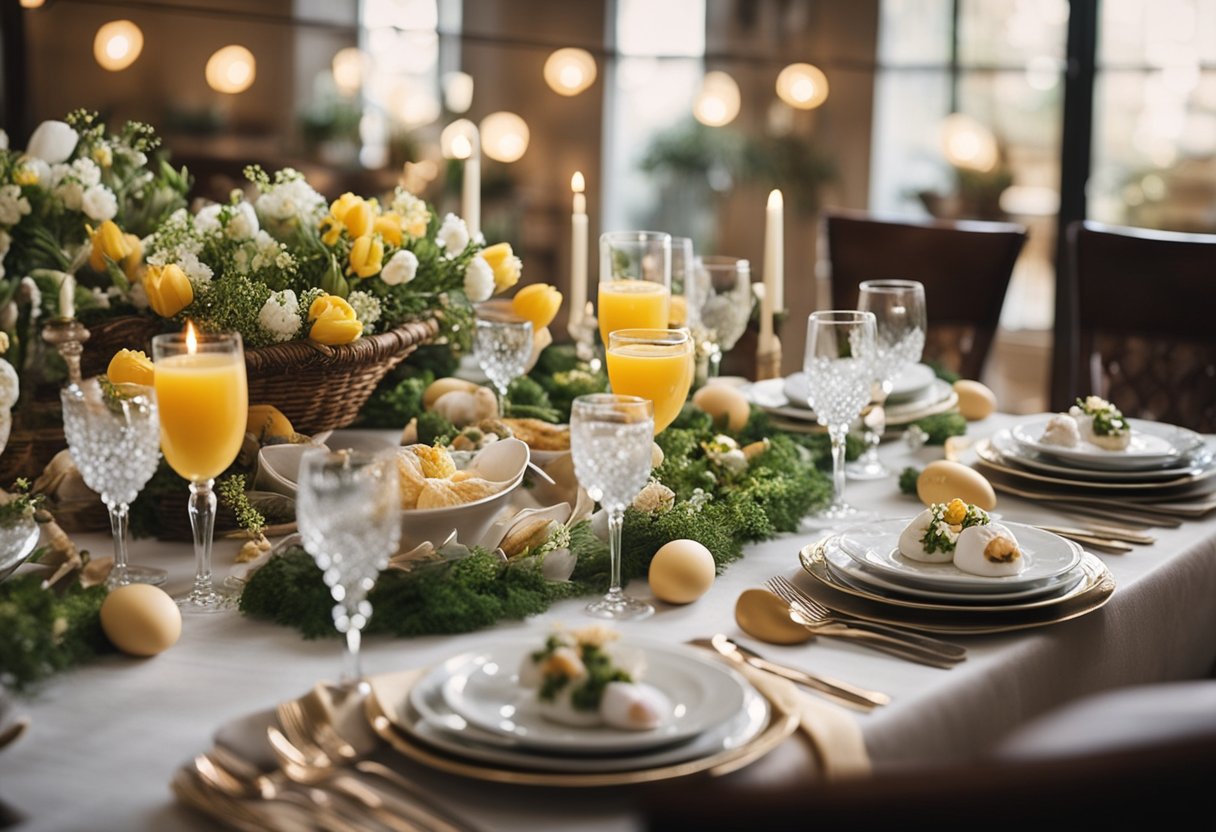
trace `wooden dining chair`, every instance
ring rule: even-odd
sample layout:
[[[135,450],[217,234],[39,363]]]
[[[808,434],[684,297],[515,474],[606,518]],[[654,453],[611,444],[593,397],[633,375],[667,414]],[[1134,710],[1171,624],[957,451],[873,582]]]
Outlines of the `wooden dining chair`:
[[[893,219],[870,214],[831,209],[825,212],[822,239],[827,252],[821,257],[822,277],[829,282],[831,308],[856,309],[859,283],[872,279],[907,279],[920,281],[925,287],[928,321],[924,356],[967,378],[979,379],[992,345],[1012,271],[1028,235],[1023,225],[999,222]]]
[[[1058,296],[1056,319],[1058,345],[1053,360],[1053,408],[1063,409],[1077,397],[1095,393],[1115,403],[1128,416],[1164,421],[1204,432],[1216,432],[1216,236],[1130,228],[1086,221],[1073,223],[1068,230],[1068,264]]]

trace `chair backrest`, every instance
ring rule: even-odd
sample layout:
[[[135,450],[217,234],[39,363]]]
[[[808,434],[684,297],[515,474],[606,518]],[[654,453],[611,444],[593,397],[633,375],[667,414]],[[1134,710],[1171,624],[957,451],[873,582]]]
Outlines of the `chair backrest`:
[[[824,214],[825,263],[833,308],[856,309],[859,283],[872,279],[911,279],[924,283],[929,326],[924,353],[926,360],[934,360],[968,378],[979,379],[995,335],[1012,270],[1027,237],[1027,228],[1018,224],[982,221],[924,221],[886,218],[864,213],[830,210]]]
[[[1057,327],[1063,328],[1057,342],[1065,345],[1054,358],[1053,371],[1058,374],[1053,387],[1063,398],[1052,405],[1061,409],[1079,395],[1098,394],[1112,401],[1128,416],[1169,422],[1205,432],[1216,432],[1216,236],[1129,228],[1085,221],[1071,224],[1068,235],[1069,266],[1061,277],[1064,309],[1057,309]]]

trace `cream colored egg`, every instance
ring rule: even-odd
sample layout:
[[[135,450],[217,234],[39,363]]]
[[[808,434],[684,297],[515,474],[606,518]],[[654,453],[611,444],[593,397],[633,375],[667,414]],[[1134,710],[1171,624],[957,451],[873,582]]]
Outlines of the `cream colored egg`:
[[[738,432],[746,425],[750,415],[750,405],[745,395],[733,386],[721,383],[710,383],[698,390],[693,396],[692,400],[695,405],[710,415],[716,426],[720,427],[724,424],[727,429],[733,432]]]
[[[970,422],[986,418],[997,410],[997,400],[993,391],[982,383],[976,381],[963,379],[955,382],[953,388],[958,397],[958,408],[961,415]]]
[[[100,611],[100,621],[103,631],[112,643],[122,651],[135,656],[153,656],[174,645],[181,635],[181,612],[170,596],[157,587],[145,584],[130,584],[113,589],[102,604]]]
[[[938,503],[947,503],[956,497],[967,503],[973,504],[987,511],[994,509],[997,501],[994,489],[987,479],[973,468],[960,463],[947,460],[937,460],[926,466],[919,475],[917,481],[917,495],[926,506]]]
[[[479,385],[466,380],[452,377],[444,377],[436,380],[429,385],[424,392],[422,401],[424,409],[430,410],[440,397],[451,392],[457,392],[474,393],[479,389]]]
[[[655,596],[663,601],[674,604],[688,604],[698,599],[712,586],[716,571],[713,556],[705,546],[693,540],[681,539],[668,542],[658,550],[651,562],[648,576],[651,589]]]

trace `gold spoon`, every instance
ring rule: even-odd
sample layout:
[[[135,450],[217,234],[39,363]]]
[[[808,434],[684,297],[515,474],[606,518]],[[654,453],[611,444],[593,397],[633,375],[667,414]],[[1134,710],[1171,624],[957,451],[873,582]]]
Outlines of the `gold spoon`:
[[[735,604],[735,618],[740,628],[753,637],[767,643],[784,645],[801,644],[814,638],[814,634],[804,626],[792,620],[785,602],[769,590],[754,588],[741,593]]]

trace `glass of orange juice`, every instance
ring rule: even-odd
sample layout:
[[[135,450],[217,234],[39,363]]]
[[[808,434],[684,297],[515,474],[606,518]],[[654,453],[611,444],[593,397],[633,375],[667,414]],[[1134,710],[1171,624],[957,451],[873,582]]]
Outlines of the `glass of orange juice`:
[[[610,384],[613,394],[636,396],[653,402],[655,436],[660,433],[675,420],[687,400],[695,370],[695,361],[692,337],[686,329],[621,329],[610,333],[606,359]]]
[[[602,234],[600,240],[600,269],[597,312],[601,337],[606,346],[612,330],[628,328],[665,328],[669,326],[669,309],[671,294],[671,235],[664,232],[644,231],[621,231]]]
[[[196,558],[196,573],[192,591],[176,599],[184,611],[211,612],[225,607],[227,599],[212,585],[211,554],[216,504],[213,481],[235,461],[244,437],[248,406],[247,382],[241,337],[238,333],[200,334],[188,321],[186,331],[153,337],[154,383],[159,408],[162,452],[169,465],[190,484],[189,508]]]

